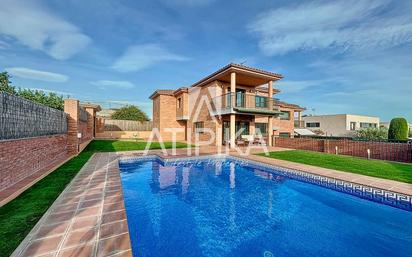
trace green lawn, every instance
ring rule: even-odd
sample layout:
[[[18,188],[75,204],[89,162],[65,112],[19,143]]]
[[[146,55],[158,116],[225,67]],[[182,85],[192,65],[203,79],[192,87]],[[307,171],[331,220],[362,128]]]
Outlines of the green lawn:
[[[144,150],[147,143],[143,142],[104,140],[96,140],[91,142],[84,151],[64,164],[56,170],[38,182],[12,201],[0,208],[0,256],[9,256],[25,237],[64,189],[66,186],[95,152],[125,151],[132,150]],[[159,149],[161,146],[157,143],[153,143],[150,149]],[[172,143],[168,142],[164,144],[166,148],[171,148]],[[183,143],[177,143],[177,147],[188,147]]]
[[[370,160],[354,157],[322,153],[309,151],[297,150],[288,151],[270,152],[269,158],[273,158],[305,164],[326,168],[349,172],[354,173],[387,179],[404,182],[412,184],[412,164],[406,164],[394,162],[378,160]],[[258,155],[265,156],[264,153]]]
[[[93,140],[88,146],[86,150],[91,150],[101,152],[114,152],[125,151],[140,150],[144,150],[146,146],[146,142],[140,141],[129,141],[107,140]],[[151,149],[161,149],[161,145],[157,142],[152,142],[150,148]],[[187,147],[187,144],[179,142],[176,142],[176,148],[183,148]],[[166,148],[172,148],[172,142],[164,142]]]

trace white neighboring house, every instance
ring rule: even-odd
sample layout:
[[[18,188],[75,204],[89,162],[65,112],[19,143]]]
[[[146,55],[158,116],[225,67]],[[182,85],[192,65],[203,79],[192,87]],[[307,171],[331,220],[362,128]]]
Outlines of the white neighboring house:
[[[313,131],[319,130],[323,132],[324,136],[328,136],[349,137],[354,135],[356,130],[367,128],[378,128],[380,125],[380,119],[377,117],[366,116],[347,114],[338,114],[334,115],[325,115],[307,116],[303,116],[302,119],[304,122],[304,127]]]

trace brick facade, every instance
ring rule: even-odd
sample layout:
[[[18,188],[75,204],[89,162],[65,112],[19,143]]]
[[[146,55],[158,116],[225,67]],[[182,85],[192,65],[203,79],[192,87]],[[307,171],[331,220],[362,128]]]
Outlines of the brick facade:
[[[23,139],[0,141],[0,191],[39,171],[53,163],[57,163],[66,160],[68,156],[67,139],[67,135],[54,135],[52,136],[44,136],[40,137]]]

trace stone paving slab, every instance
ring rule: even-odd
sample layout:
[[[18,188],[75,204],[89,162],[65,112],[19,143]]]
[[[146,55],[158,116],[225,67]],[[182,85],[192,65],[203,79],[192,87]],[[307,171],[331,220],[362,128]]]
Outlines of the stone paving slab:
[[[118,166],[118,158],[143,155],[143,151],[132,151],[134,152],[97,153],[91,158],[62,193],[12,255],[17,257],[74,256],[91,256],[95,257],[106,256],[132,256],[131,247],[121,184],[120,173]],[[242,156],[235,152],[230,152],[231,155],[273,165],[302,171],[392,191],[412,196],[412,185],[405,183],[322,168],[254,155]],[[175,156],[171,156],[169,151],[168,158],[187,156],[187,151],[183,149],[178,149]],[[217,153],[212,149],[200,151],[204,155]],[[164,157],[162,151],[156,150],[149,153]]]

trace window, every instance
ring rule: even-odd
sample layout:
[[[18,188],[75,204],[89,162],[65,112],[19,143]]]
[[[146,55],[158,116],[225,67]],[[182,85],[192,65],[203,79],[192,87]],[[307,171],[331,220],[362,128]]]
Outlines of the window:
[[[290,120],[290,112],[288,111],[281,111],[281,112],[280,116],[279,116],[281,120]]]
[[[196,122],[194,123],[195,133],[203,133],[204,131],[203,132],[204,126],[204,122]]]
[[[350,130],[356,130],[356,122],[350,122]]]
[[[249,122],[244,122],[240,121],[235,123],[235,127],[236,133],[240,133],[238,132],[242,130],[242,131],[239,136],[245,135],[249,135]]]
[[[177,108],[180,109],[181,107],[181,103],[182,99],[180,98],[178,98],[177,101]]]
[[[290,133],[286,132],[280,132],[279,135],[279,137],[290,137]]]
[[[313,127],[317,128],[320,127],[320,123],[318,122],[307,122],[306,125],[306,127],[311,128],[315,128]]]
[[[372,123],[360,122],[360,128],[377,128],[377,124],[376,123]]]
[[[267,108],[267,102],[266,97],[260,96],[255,96],[255,107],[260,108]]]
[[[267,130],[268,124],[266,123],[255,123],[255,133],[258,134],[267,135]]]

